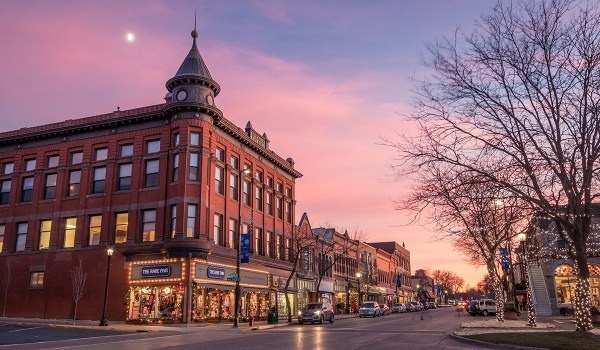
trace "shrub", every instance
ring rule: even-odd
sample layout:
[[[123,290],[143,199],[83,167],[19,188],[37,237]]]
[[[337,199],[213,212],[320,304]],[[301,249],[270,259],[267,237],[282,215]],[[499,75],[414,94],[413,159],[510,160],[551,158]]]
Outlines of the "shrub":
[[[600,311],[597,306],[592,306],[590,310],[591,314],[594,315],[600,315]]]
[[[504,312],[513,312],[518,313],[518,309],[513,305],[511,304],[507,304],[504,309]]]

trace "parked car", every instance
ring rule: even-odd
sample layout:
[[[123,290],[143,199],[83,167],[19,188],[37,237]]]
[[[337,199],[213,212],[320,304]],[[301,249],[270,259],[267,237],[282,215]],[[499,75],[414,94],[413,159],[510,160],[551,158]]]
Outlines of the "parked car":
[[[392,312],[387,304],[381,304],[379,305],[380,309],[380,315],[381,315],[385,316],[390,314]]]
[[[420,303],[413,301],[414,302],[409,302],[407,305],[407,309],[406,307],[407,312],[413,312],[420,311],[421,309]]]
[[[359,317],[365,317],[369,316],[376,317],[381,316],[380,311],[379,305],[377,302],[373,301],[367,301],[369,302],[364,302],[361,306],[359,310]]]
[[[428,305],[429,303],[429,308],[432,309],[436,309],[437,307],[436,303],[434,302],[429,302]]]
[[[480,315],[486,316],[492,314],[496,314],[497,310],[496,305],[494,300],[490,299],[482,299],[476,300],[471,301],[467,310],[468,313],[473,316]]]
[[[420,303],[422,310],[426,310],[425,311],[429,309],[429,305],[428,302],[422,302]]]
[[[403,313],[407,311],[406,309],[406,305],[402,303],[397,303],[393,305],[392,309],[392,313]]]
[[[298,312],[298,320],[299,324],[303,324],[305,322],[311,322],[311,324],[315,322],[319,322],[321,324],[326,320],[333,324],[334,320],[334,311],[332,305],[329,303],[309,303],[303,308]]]

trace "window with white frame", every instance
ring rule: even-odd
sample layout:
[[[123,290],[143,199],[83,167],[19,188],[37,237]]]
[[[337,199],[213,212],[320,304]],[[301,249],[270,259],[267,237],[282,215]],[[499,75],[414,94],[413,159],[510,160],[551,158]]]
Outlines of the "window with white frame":
[[[120,146],[120,157],[128,157],[133,156],[133,152],[134,148],[133,144],[124,144]]]
[[[94,159],[96,161],[102,161],[107,159],[108,155],[108,148],[99,148],[95,150],[95,154]]]
[[[146,188],[153,187],[157,187],[159,182],[159,159],[154,159],[152,160],[147,160],[145,166],[145,172],[144,187]]]
[[[46,199],[54,199],[56,195],[57,173],[52,173],[54,174],[47,174],[45,184],[43,198]]]
[[[81,174],[81,170],[75,170],[69,172],[69,182],[67,190],[67,196],[70,197],[78,196],[79,194],[80,188]]]
[[[73,165],[77,164],[81,164],[83,160],[83,152],[81,151],[77,151],[72,153],[71,154],[71,164]]]
[[[147,154],[156,153],[160,151],[160,140],[150,140],[146,142],[146,152]]]
[[[21,202],[31,202],[32,200],[33,189],[34,183],[34,177],[32,176],[30,177],[24,177],[23,179],[21,195]]]
[[[92,194],[97,194],[104,193],[105,191],[106,169],[106,167],[93,168]]]
[[[118,173],[119,171],[118,177],[117,190],[119,191],[130,190],[131,188],[132,167],[132,163],[122,163],[124,164],[119,164]]]
[[[52,155],[47,157],[47,167],[49,168],[53,168],[58,166],[59,160],[59,156],[57,155]]]
[[[188,179],[191,181],[198,181],[199,179],[199,153],[191,152],[190,154],[190,158],[188,175]]]
[[[76,232],[77,226],[77,219],[76,217],[72,217],[70,218],[65,218],[64,223],[63,244],[63,248],[73,248],[74,246]]]

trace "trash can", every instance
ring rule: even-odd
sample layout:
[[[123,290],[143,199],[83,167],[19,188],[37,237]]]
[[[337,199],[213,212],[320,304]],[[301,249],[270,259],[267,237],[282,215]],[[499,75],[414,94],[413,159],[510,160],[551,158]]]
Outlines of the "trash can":
[[[268,316],[267,320],[268,324],[277,324],[278,322],[278,311],[276,310],[269,310],[268,312]]]

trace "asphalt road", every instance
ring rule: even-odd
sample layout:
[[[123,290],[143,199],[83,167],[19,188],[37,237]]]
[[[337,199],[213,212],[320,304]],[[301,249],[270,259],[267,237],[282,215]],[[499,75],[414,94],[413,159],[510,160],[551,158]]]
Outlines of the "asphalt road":
[[[459,342],[447,336],[462,323],[470,318],[459,318],[453,308],[431,310],[419,313],[396,314],[375,318],[351,318],[337,321],[333,324],[313,325],[309,324],[301,325],[296,324],[288,326],[254,331],[232,330],[228,325],[199,327],[186,331],[150,333],[119,334],[114,332],[108,336],[104,334],[97,334],[90,338],[56,341],[42,341],[34,344],[11,346],[0,346],[0,350],[17,348],[22,349],[129,349],[259,349],[264,350],[297,349],[317,350],[324,349],[341,349],[345,350],[358,349],[477,349],[477,347]],[[45,329],[44,331],[59,331],[56,329]],[[4,338],[5,334],[0,333],[0,337]]]

